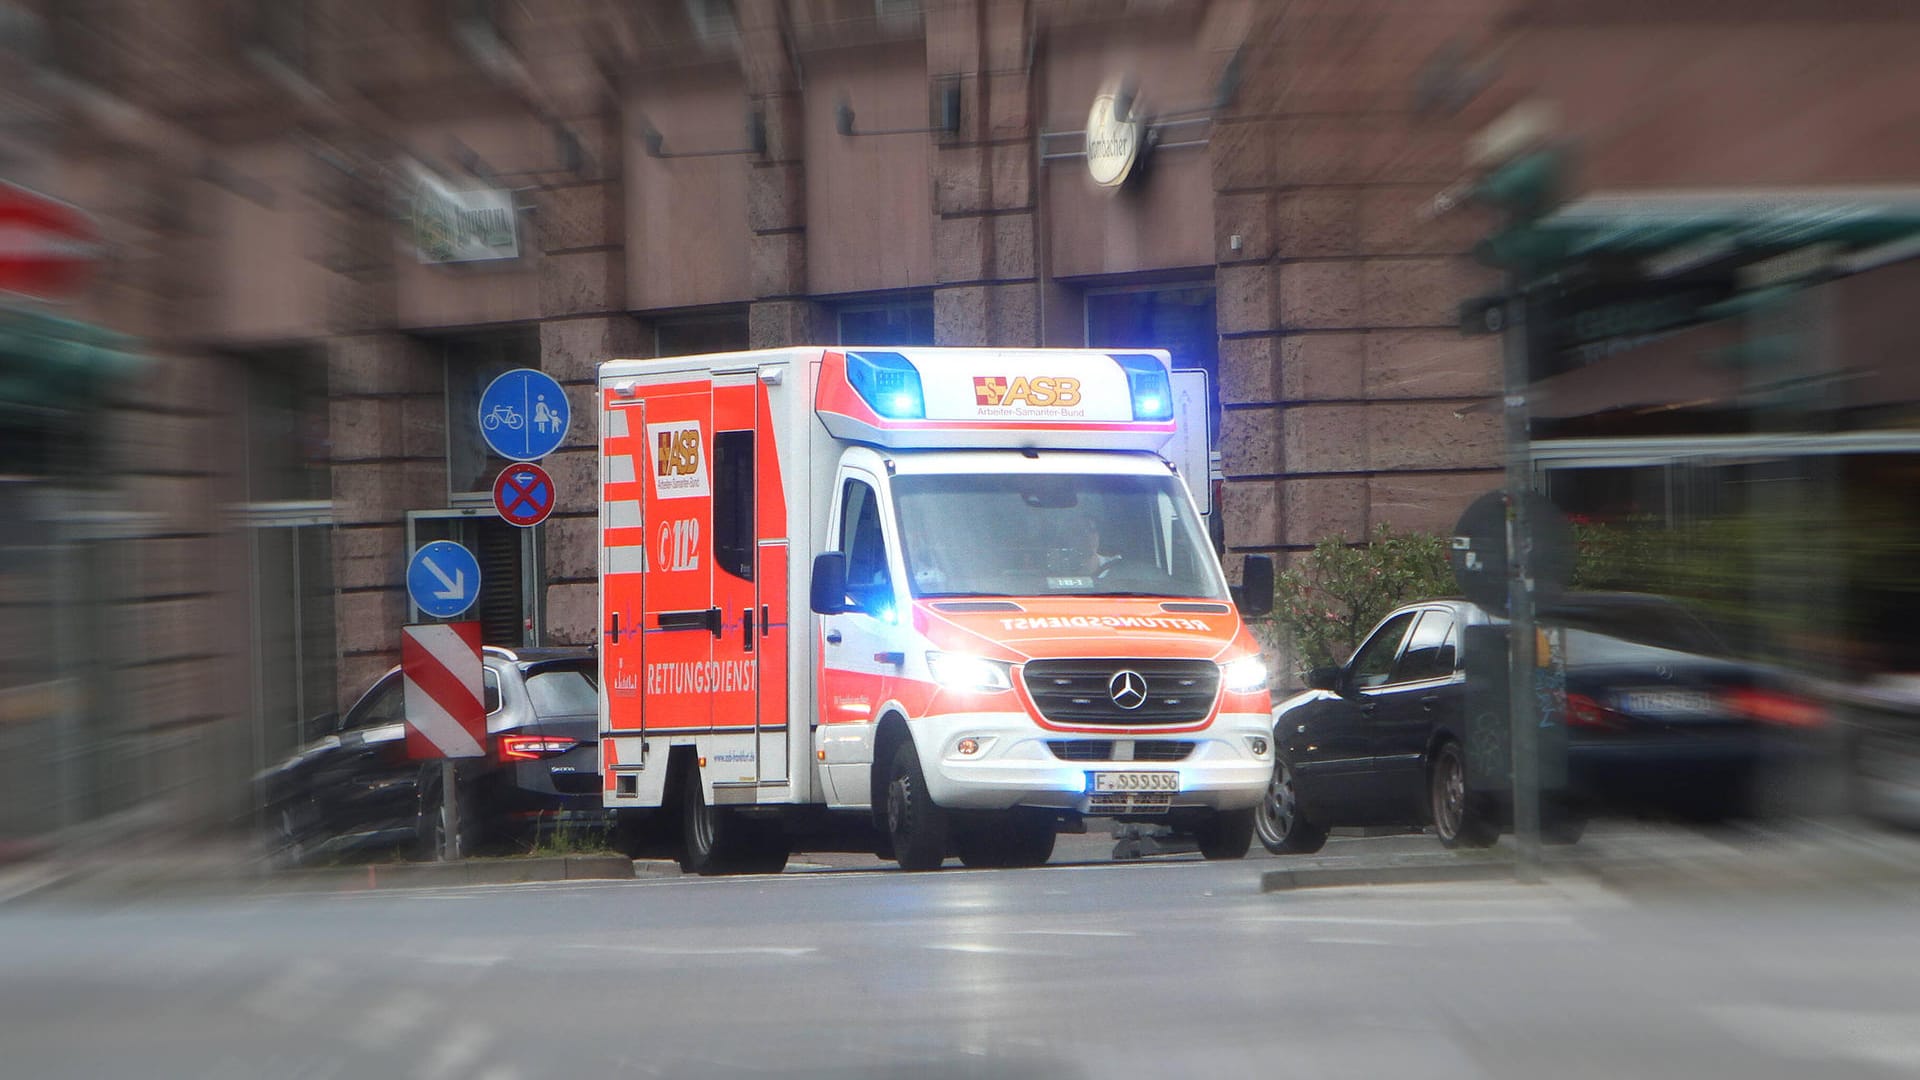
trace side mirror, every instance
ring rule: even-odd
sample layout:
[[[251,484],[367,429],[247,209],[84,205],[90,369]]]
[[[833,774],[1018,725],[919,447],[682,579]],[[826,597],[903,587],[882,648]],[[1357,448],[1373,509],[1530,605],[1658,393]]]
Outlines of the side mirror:
[[[1306,682],[1309,689],[1332,691],[1338,690],[1343,672],[1339,667],[1324,666],[1311,669],[1307,676]]]
[[[1275,585],[1275,573],[1271,556],[1263,554],[1246,555],[1243,570],[1243,581],[1233,598],[1243,616],[1260,617],[1268,615],[1272,613]]]
[[[848,609],[846,602],[846,560],[843,552],[817,554],[813,563],[810,587],[810,608],[816,614],[828,615],[845,613]]]
[[[333,712],[329,712],[316,717],[311,721],[310,730],[319,735],[338,735],[344,728],[344,714]]]

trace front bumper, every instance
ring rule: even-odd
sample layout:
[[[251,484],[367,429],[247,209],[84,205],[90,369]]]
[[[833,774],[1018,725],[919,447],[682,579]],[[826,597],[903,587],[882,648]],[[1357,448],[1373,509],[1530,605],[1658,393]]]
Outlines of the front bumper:
[[[1263,797],[1273,769],[1271,721],[1265,713],[1220,714],[1203,730],[1179,733],[1118,728],[1092,733],[1064,733],[1041,730],[1026,713],[967,713],[922,718],[909,722],[930,795],[938,805],[952,809],[1000,810],[1020,806],[1070,811],[1091,816],[1156,812],[1173,808],[1244,809],[1256,806]],[[1095,772],[1176,773],[1176,791],[1118,799],[1093,791]],[[1124,759],[1119,744],[1145,740],[1192,743],[1191,752],[1178,761]],[[1109,753],[1083,760],[1062,760],[1049,743],[1076,743],[1076,753],[1088,744],[1116,743]],[[957,745],[969,737],[984,745],[972,756],[959,754]],[[1254,739],[1266,744],[1264,753],[1254,753]]]

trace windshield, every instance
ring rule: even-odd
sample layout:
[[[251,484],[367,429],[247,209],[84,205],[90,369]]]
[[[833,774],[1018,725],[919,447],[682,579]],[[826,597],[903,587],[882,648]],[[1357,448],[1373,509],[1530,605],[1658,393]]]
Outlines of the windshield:
[[[588,715],[597,713],[599,705],[597,688],[591,677],[584,670],[549,670],[532,675],[527,679],[526,687],[535,712],[538,716]]]
[[[927,475],[895,477],[893,487],[911,588],[915,597],[998,596],[1141,596],[1226,600],[1225,585],[1184,491],[1172,475],[1049,474],[1045,475]]]

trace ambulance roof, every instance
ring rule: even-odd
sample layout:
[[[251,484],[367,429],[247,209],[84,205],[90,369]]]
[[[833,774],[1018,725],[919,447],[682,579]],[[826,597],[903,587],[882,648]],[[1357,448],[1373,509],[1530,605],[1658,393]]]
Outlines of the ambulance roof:
[[[815,408],[822,422],[835,437],[892,448],[1019,448],[1159,450],[1176,431],[1168,354],[1163,350],[1019,349],[849,347],[824,351],[815,374]]]

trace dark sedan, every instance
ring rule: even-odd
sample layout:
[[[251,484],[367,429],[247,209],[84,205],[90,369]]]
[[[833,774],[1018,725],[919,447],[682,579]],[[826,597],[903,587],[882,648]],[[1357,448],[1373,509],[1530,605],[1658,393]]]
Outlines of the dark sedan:
[[[1505,723],[1504,696],[1489,683],[1505,666],[1505,625],[1464,600],[1440,600],[1403,606],[1383,619],[1344,666],[1313,671],[1308,690],[1276,706],[1276,771],[1256,825],[1262,843],[1277,854],[1317,851],[1331,826],[1431,826],[1447,847],[1491,845],[1508,820],[1506,792],[1477,780],[1468,762]],[[1825,723],[1824,711],[1771,670],[1729,657],[1711,632],[1684,608],[1663,598],[1625,594],[1577,594],[1540,618],[1563,631],[1565,687],[1564,745],[1565,779],[1546,792],[1543,827],[1549,840],[1572,841],[1595,808],[1659,809],[1699,817],[1737,816],[1750,811],[1752,794],[1769,767],[1800,748],[1802,736]],[[1469,736],[1474,717],[1483,726],[1481,738]]]
[[[323,854],[403,847],[430,858],[444,844],[440,762],[409,759],[406,751],[403,678],[396,667],[381,677],[334,726],[334,732],[259,776],[266,836],[283,862],[298,862]],[[582,649],[510,649],[487,647],[483,673],[487,713],[487,757],[460,760],[456,768],[461,850],[471,851],[523,830],[522,825],[560,811],[600,812],[597,669],[592,652]]]

